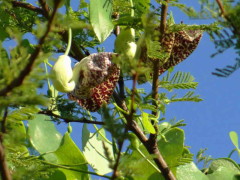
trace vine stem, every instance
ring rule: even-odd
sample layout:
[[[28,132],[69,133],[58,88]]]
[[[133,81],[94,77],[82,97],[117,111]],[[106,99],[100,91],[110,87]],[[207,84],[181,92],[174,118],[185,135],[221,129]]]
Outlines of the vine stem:
[[[72,32],[71,28],[69,28],[68,33],[68,43],[67,48],[64,55],[68,55],[70,51],[71,47],[72,39]]]

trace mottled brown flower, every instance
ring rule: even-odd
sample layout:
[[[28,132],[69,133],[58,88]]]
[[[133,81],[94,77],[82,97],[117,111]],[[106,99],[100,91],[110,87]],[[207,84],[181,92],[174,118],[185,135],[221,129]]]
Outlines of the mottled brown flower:
[[[78,76],[78,83],[73,91],[68,94],[68,96],[71,100],[75,100],[77,102],[84,108],[90,111],[97,111],[103,104],[107,104],[109,101],[120,75],[120,70],[116,65],[112,63],[113,53],[101,52],[103,53],[96,53],[86,57],[74,66],[75,72],[79,73]]]

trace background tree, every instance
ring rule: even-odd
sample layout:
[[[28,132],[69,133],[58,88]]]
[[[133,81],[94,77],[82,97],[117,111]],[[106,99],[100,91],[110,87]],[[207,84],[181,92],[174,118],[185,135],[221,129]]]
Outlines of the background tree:
[[[197,168],[193,161],[192,155],[184,143],[184,132],[180,127],[185,125],[182,121],[168,123],[162,118],[167,104],[179,101],[201,101],[198,95],[194,95],[194,91],[188,91],[196,88],[197,84],[189,73],[178,72],[173,74],[171,70],[176,64],[182,61],[195,49],[203,31],[212,31],[218,29],[215,24],[209,25],[196,25],[174,24],[173,15],[168,14],[168,6],[182,6],[177,1],[162,1],[158,4],[146,0],[122,1],[91,0],[89,4],[81,0],[77,8],[70,6],[70,1],[49,1],[39,0],[37,4],[23,1],[0,1],[1,21],[1,43],[0,100],[2,117],[0,146],[2,179],[89,179],[91,175],[112,179],[122,178],[129,179],[184,179],[188,178],[199,179],[237,178],[239,167],[232,159],[214,159],[208,167],[202,171]],[[93,74],[87,70],[88,76],[80,76],[82,81],[89,83],[93,80],[99,80],[99,84],[92,84],[83,98],[81,89],[75,90],[68,95],[77,102],[69,100],[65,94],[59,94],[48,79],[57,77],[49,76],[49,69],[52,65],[53,54],[64,53],[68,43],[68,28],[73,30],[72,46],[69,55],[73,60],[92,63],[95,69],[97,63],[106,63],[108,67],[106,71],[110,76],[103,76],[101,81]],[[105,40],[115,28],[118,36],[115,45],[115,49],[118,54],[107,54],[98,48],[98,54],[90,55],[89,48],[95,48]],[[83,123],[82,138],[82,148],[77,147],[70,135],[71,131],[70,122]],[[112,71],[115,75],[119,68],[121,72],[118,76],[118,85],[114,91],[106,91],[105,87],[110,84],[113,89]],[[68,130],[63,136],[56,130],[55,125],[63,122],[68,123]],[[186,89],[186,94],[182,97],[165,93],[163,89],[170,91],[177,89]],[[142,89],[137,85],[148,81],[152,84],[152,88]],[[12,39],[16,45],[10,49],[5,43]],[[100,106],[96,109],[91,107],[91,102]],[[89,68],[87,65],[78,71],[80,72]],[[199,153],[199,160],[206,159]],[[160,75],[167,70],[166,76]],[[111,93],[113,98],[108,102]],[[93,113],[88,111],[98,111]],[[121,30],[119,35],[118,28]]]

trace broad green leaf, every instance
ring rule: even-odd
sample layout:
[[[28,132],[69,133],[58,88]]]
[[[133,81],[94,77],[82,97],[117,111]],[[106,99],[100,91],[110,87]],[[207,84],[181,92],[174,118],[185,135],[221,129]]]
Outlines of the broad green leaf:
[[[240,176],[240,171],[239,167],[233,160],[226,158],[219,158],[221,159],[216,159],[212,161],[209,168],[209,172],[207,176],[209,179],[210,180],[238,180]]]
[[[54,157],[52,157],[48,159],[48,156],[44,156],[47,161],[51,161],[51,163],[58,164],[70,167],[71,168],[75,170],[70,170],[62,168],[57,168],[60,170],[65,174],[67,180],[79,180],[77,179],[85,180],[89,180],[89,175],[80,171],[88,171],[87,162],[83,154],[76,145],[71,138],[69,133],[68,132],[63,136],[62,141],[60,147],[54,152],[50,154]]]
[[[157,171],[137,150],[133,150],[131,155],[128,154],[123,156],[122,157],[120,161],[119,170],[123,172],[125,174],[131,174],[131,177],[135,180],[165,180],[163,176],[158,172]],[[149,154],[146,149],[142,144],[139,148],[139,149],[144,155],[147,159],[154,163],[152,160],[152,156],[150,155]]]
[[[163,157],[167,163],[170,168],[173,167],[177,166],[179,164],[179,160],[181,159],[184,148],[184,132],[182,129],[176,128],[171,128],[165,135],[164,134],[165,138],[161,138],[158,143],[158,145],[159,149],[163,156]]]
[[[234,146],[238,149],[239,149],[238,139],[238,135],[235,131],[231,131],[230,133],[229,131],[229,135],[232,142]]]
[[[191,163],[190,163],[183,165],[177,167],[176,176],[177,179],[180,180],[209,180],[206,175],[199,170],[193,162]]]
[[[109,36],[112,31],[114,26],[113,25],[111,18],[112,14],[112,2],[107,0],[90,0],[90,21],[94,31],[99,41],[102,42]]]
[[[51,118],[47,116],[43,115],[35,115],[35,118],[32,120],[28,121],[28,133],[30,141],[33,147],[41,154],[54,151],[57,150],[60,145],[62,139],[62,135],[57,131],[53,122],[51,122]]]
[[[90,165],[95,169],[97,173],[102,174],[106,174],[112,171],[109,167],[109,163],[107,159],[105,158],[105,154],[103,146],[103,141],[98,140],[97,136],[92,133],[89,132],[87,128],[87,126],[83,126],[83,153],[87,160]],[[107,148],[110,156],[114,158],[113,153],[112,146],[107,143],[105,143],[105,145]]]
[[[148,113],[143,112],[142,115],[142,120],[144,128],[146,128],[146,130],[152,134],[156,134],[156,132],[152,124],[149,119]]]

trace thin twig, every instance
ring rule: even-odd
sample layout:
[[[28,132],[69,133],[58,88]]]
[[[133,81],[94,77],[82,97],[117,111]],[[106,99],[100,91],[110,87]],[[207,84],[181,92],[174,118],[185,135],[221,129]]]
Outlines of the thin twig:
[[[1,122],[1,126],[0,143],[0,168],[1,176],[3,180],[9,180],[13,179],[11,178],[11,174],[8,167],[6,160],[5,153],[5,151],[3,143],[3,136],[6,132],[6,123],[8,112],[8,108],[6,108],[4,112],[4,114]]]
[[[27,64],[24,69],[20,72],[19,76],[13,80],[12,81],[11,83],[6,86],[6,87],[1,90],[0,91],[0,96],[5,96],[15,88],[21,85],[25,79],[30,73],[35,62],[39,54],[46,39],[48,35],[51,30],[52,24],[57,11],[57,8],[54,8],[53,12],[48,22],[46,31],[43,36],[39,39],[39,41],[38,45],[37,45],[35,50],[31,55]]]
[[[94,121],[85,119],[87,118],[82,118],[79,120],[68,118],[60,116],[55,114],[51,111],[41,111],[37,113],[42,114],[50,116],[61,119],[65,122],[67,123],[72,122],[82,123],[93,124],[103,125],[106,123],[99,121]]]

